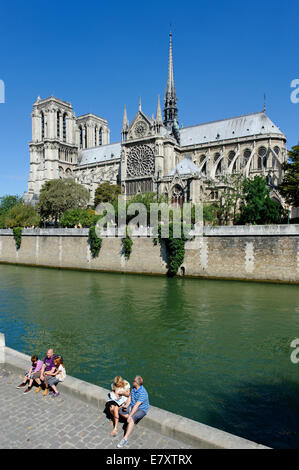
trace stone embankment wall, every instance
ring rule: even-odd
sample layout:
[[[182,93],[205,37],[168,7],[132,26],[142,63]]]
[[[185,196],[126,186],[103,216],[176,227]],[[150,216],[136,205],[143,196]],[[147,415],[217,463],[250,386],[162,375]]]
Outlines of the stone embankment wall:
[[[288,282],[299,283],[299,225],[279,225],[273,226],[208,227],[204,227],[204,235],[186,243],[185,261],[177,274],[181,275],[199,277]],[[164,247],[159,243],[155,246],[153,238],[141,237],[133,237],[133,248],[130,258],[126,260],[122,251],[122,245],[121,238],[115,237],[104,238],[98,258],[92,258],[88,241],[88,229],[23,229],[21,248],[17,251],[12,230],[0,230],[0,263],[10,263],[28,265],[91,270],[166,275],[167,271],[167,259]]]

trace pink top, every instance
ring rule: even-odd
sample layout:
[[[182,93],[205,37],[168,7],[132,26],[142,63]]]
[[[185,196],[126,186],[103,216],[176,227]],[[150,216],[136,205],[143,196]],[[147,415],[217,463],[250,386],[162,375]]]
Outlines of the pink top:
[[[33,371],[36,372],[40,371],[43,365],[43,361],[39,360],[38,360],[35,369],[33,364],[32,363]]]

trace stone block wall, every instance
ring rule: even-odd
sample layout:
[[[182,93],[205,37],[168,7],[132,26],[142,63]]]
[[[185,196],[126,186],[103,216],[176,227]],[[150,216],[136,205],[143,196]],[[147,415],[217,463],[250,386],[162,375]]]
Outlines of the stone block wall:
[[[299,224],[290,226],[228,227],[205,228],[204,235],[191,242],[187,242],[184,263],[177,274],[181,275],[198,277],[274,281],[299,283]],[[167,271],[167,258],[163,244],[154,245],[153,239],[144,237],[133,238],[133,248],[130,258],[126,260],[122,251],[122,245],[121,238],[104,238],[98,258],[92,258],[88,241],[88,229],[23,229],[21,248],[17,251],[11,230],[0,230],[0,263],[12,263],[28,265],[91,270],[166,275]]]

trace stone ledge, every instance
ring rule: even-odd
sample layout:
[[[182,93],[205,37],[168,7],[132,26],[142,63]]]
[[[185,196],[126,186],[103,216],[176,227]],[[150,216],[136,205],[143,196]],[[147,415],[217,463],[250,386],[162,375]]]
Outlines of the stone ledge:
[[[151,405],[148,415],[142,421],[144,427],[158,432],[168,437],[174,438],[197,448],[212,449],[269,449],[264,446],[206,425],[158,408]],[[65,382],[59,385],[65,392],[71,394],[88,403],[98,408],[104,409],[107,399],[108,390],[73,377],[67,376]],[[4,347],[5,353],[4,363],[17,371],[24,372],[30,363],[30,356],[26,355],[8,347]]]
[[[203,226],[203,237],[227,237],[235,236],[233,237],[256,236],[299,236],[299,224],[283,224],[279,225],[269,225],[223,226]],[[39,228],[24,228],[22,231],[22,236],[42,236],[77,237],[89,237],[89,228]],[[0,229],[0,236],[12,236],[13,232],[12,229]],[[122,238],[123,234],[119,237],[117,235],[117,228],[115,231],[115,236],[111,234],[111,236],[102,238]],[[149,238],[147,233],[147,235],[135,237],[138,238]]]

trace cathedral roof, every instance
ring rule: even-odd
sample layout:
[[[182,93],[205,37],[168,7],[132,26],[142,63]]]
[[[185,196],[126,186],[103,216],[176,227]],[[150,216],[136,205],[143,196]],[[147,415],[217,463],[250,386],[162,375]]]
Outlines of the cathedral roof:
[[[210,122],[180,129],[180,139],[182,147],[190,145],[207,143],[252,136],[254,135],[269,134],[278,134],[285,139],[284,135],[281,131],[266,115],[263,111],[255,113],[227,119]]]
[[[119,141],[118,143],[114,143],[97,147],[86,149],[82,149],[79,154],[78,163],[79,166],[86,165],[94,163],[103,162],[114,159],[119,159],[121,154],[121,144]]]
[[[196,174],[200,175],[201,173],[199,167],[194,164],[190,157],[184,157],[178,164],[171,172],[168,176],[173,176],[176,172],[180,175],[192,175]]]

